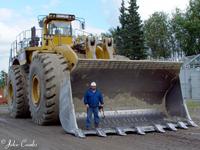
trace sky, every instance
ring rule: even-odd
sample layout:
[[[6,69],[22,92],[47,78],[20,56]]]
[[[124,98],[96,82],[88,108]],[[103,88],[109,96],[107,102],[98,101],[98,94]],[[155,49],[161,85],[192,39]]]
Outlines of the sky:
[[[0,0],[0,70],[8,71],[8,63],[11,43],[15,40],[17,35],[24,30],[30,29],[33,26],[38,26],[37,17],[40,15],[46,15],[51,12],[59,13],[63,13],[74,14],[78,17],[84,18],[86,21],[86,31],[90,33],[99,34],[103,32],[107,32],[109,28],[115,27],[120,24],[118,20],[119,14],[119,9],[121,4],[121,0]],[[139,7],[139,10],[138,10],[142,20],[148,19],[150,15],[156,11],[163,11],[167,13],[173,12],[177,7],[183,10],[186,9],[189,3],[189,0],[136,0]],[[77,23],[75,23],[75,27],[78,28]],[[128,4],[128,0],[126,0],[126,5]]]

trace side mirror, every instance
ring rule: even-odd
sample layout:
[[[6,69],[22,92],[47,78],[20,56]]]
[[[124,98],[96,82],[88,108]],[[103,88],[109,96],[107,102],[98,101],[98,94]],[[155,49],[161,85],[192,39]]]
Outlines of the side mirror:
[[[39,27],[42,28],[43,28],[44,24],[43,20],[39,20]]]
[[[81,22],[81,29],[84,30],[85,30],[85,22]]]

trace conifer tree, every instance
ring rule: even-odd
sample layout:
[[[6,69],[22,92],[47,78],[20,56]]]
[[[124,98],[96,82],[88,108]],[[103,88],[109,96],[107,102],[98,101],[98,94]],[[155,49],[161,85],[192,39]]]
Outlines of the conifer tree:
[[[120,11],[120,15],[119,19],[120,23],[120,27],[119,25],[116,30],[116,33],[117,31],[115,40],[118,54],[127,56],[128,57],[131,59],[142,59],[146,58],[146,55],[144,47],[144,41],[142,27],[142,22],[138,13],[138,8],[139,8],[136,3],[136,0],[130,0],[129,3],[129,7],[127,8],[126,9],[124,0],[122,0]]]

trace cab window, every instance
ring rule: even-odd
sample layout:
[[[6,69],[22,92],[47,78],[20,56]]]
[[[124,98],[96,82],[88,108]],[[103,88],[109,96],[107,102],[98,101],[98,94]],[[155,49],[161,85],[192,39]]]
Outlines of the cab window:
[[[72,31],[71,24],[70,22],[58,21],[51,21],[48,25],[48,33],[52,35],[57,35],[68,36],[72,36]]]

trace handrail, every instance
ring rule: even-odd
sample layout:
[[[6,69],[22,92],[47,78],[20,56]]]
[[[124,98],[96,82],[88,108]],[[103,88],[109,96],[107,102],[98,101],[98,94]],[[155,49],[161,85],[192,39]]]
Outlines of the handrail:
[[[23,31],[16,36],[16,40],[11,43],[11,49],[10,56],[12,60],[19,52],[19,51],[23,51],[26,48],[30,46],[30,43],[29,43],[31,40],[31,30],[25,30]],[[36,29],[36,37],[39,38],[39,44],[42,40],[42,29]]]

